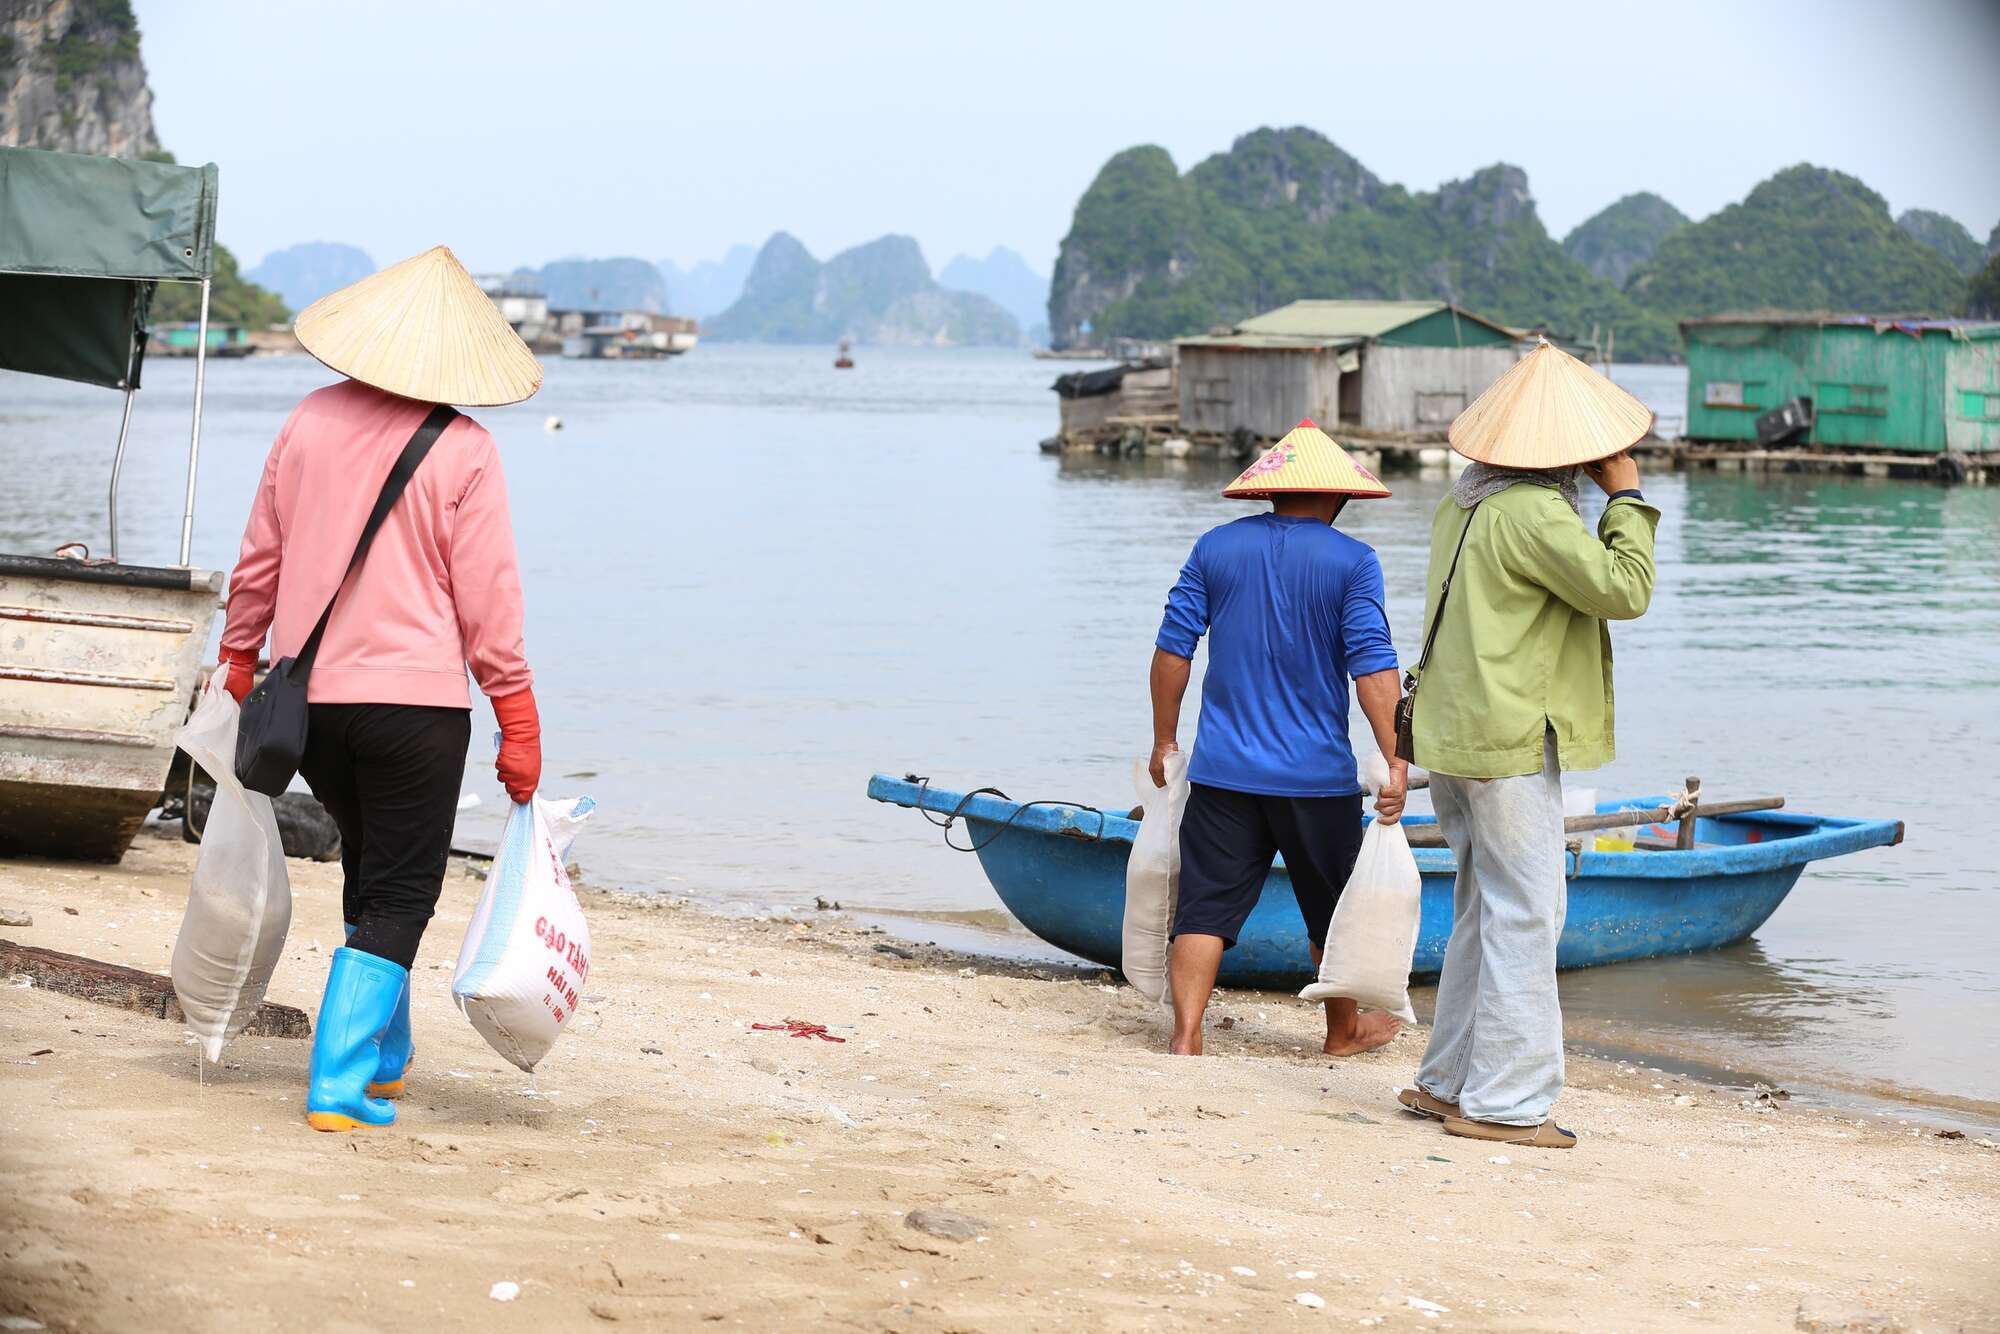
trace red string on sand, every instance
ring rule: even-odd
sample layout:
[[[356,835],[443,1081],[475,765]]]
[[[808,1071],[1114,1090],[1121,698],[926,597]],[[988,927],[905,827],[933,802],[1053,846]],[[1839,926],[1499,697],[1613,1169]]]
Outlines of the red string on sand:
[[[751,1027],[756,1030],[786,1032],[791,1036],[799,1038],[818,1038],[825,1041],[843,1044],[847,1039],[829,1033],[824,1025],[811,1023],[794,1019],[788,1019],[780,1024],[752,1023]]]

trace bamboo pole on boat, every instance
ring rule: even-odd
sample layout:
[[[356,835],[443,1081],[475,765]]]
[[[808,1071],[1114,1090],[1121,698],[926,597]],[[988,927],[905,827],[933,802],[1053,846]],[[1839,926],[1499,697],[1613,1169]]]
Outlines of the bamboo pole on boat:
[[[1565,835],[1570,835],[1598,830],[1664,822],[1679,819],[1685,827],[1692,827],[1697,819],[1778,809],[1785,805],[1784,797],[1765,797],[1703,804],[1683,809],[1677,805],[1608,812],[1566,818],[1564,822]],[[1433,848],[1449,846],[1435,825],[1412,825],[1407,831],[1411,846]]]
[[[1690,807],[1690,812],[1681,818],[1676,835],[1675,848],[1684,851],[1695,848],[1697,821],[1693,811],[1699,803],[1702,780],[1697,776],[1688,776],[1685,785],[1685,797]]]

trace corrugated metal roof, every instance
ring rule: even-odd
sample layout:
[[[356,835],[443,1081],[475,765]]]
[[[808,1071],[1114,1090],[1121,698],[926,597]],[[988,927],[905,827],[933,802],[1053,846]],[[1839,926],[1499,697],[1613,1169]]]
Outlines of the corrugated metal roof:
[[[1252,350],[1290,349],[1295,350],[1325,350],[1353,347],[1365,340],[1360,337],[1333,337],[1291,336],[1248,332],[1213,334],[1175,339],[1177,346],[1225,347]]]
[[[1175,340],[1182,344],[1251,348],[1344,347],[1384,335],[1444,310],[1454,310],[1459,317],[1515,338],[1519,332],[1443,302],[1432,300],[1376,300],[1304,299],[1241,321],[1231,331]]]
[[[1374,338],[1446,308],[1444,303],[1435,301],[1383,301],[1304,299],[1240,322],[1236,327],[1242,333],[1315,338]]]
[[[1688,330],[1715,327],[1847,327],[1872,329],[1875,333],[1902,332],[1916,337],[1926,333],[1943,333],[1959,339],[1981,341],[2000,338],[2000,323],[1989,320],[1915,315],[1866,314],[1822,311],[1793,311],[1766,310],[1728,313],[1682,320],[1679,327],[1685,336]]]

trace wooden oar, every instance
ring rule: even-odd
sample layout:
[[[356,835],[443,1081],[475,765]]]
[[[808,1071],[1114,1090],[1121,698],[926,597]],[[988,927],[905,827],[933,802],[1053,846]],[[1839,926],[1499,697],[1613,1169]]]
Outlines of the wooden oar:
[[[1783,808],[1784,797],[1766,797],[1695,805],[1684,810],[1673,805],[1569,817],[1563,822],[1566,835],[1605,829],[1658,823],[1679,820],[1685,842],[1676,841],[1679,848],[1692,848],[1692,830],[1697,819]],[[1437,826],[1410,826],[1407,832],[1412,847],[1434,848],[1448,846]]]

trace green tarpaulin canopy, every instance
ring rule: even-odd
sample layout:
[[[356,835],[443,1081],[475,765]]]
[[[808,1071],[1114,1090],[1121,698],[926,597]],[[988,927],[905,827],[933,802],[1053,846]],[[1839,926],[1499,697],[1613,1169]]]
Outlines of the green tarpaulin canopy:
[[[0,367],[122,389],[138,386],[147,303],[157,281],[201,281],[212,276],[218,169],[0,147]]]

